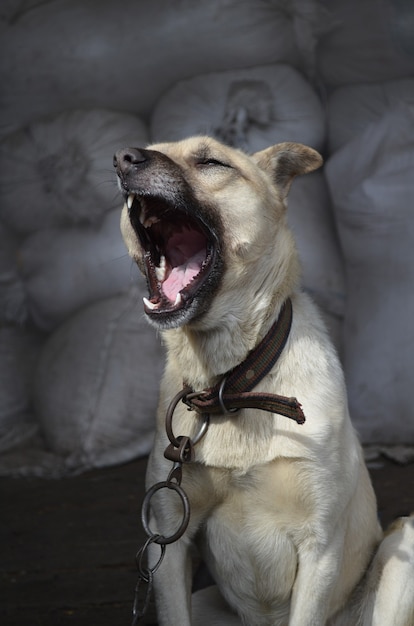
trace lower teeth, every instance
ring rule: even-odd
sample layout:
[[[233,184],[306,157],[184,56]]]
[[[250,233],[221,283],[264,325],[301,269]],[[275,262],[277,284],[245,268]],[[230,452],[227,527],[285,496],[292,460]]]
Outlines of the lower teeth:
[[[145,297],[143,297],[143,301],[145,306],[149,309],[152,310],[156,309],[159,305],[159,303],[155,304],[150,301]]]

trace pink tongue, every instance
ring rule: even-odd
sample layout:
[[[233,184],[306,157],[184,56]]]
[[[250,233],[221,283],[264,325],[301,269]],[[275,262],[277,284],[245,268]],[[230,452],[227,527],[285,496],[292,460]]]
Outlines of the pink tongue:
[[[170,301],[175,302],[176,297],[179,292],[192,281],[195,276],[200,272],[202,263],[205,259],[205,251],[201,251],[179,266],[173,268],[169,276],[163,283],[162,288],[164,293]]]
[[[205,238],[200,232],[187,230],[181,233],[177,233],[171,237],[168,243],[168,248],[167,253],[172,269],[168,278],[164,281],[162,286],[163,292],[170,301],[174,302],[178,293],[193,280],[196,275],[200,272],[202,264],[206,257]]]

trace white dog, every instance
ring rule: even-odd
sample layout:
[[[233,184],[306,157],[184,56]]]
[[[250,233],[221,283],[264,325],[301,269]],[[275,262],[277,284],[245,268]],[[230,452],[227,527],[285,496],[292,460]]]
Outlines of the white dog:
[[[181,142],[121,150],[116,154],[115,165],[125,202],[121,227],[128,250],[147,277],[149,296],[143,300],[148,320],[161,331],[167,350],[167,364],[162,384],[155,442],[148,466],[147,487],[165,482],[179,485],[175,489],[156,487],[150,505],[153,516],[147,526],[163,537],[174,535],[183,518],[184,492],[190,503],[190,518],[185,534],[165,548],[165,559],[154,574],[159,623],[163,626],[209,625],[290,626],[357,625],[414,626],[413,519],[402,520],[381,545],[382,533],[377,520],[376,501],[360,447],[349,418],[343,374],[335,352],[315,306],[300,289],[298,255],[286,222],[286,199],[293,177],[317,169],[323,161],[316,151],[298,144],[283,143],[250,156],[207,137],[195,137]],[[191,597],[191,545],[198,545],[217,586],[195,594],[192,618]],[[164,418],[173,397],[183,389],[183,402],[175,402],[170,412],[170,446]],[[151,543],[152,560],[159,559],[159,545]]]

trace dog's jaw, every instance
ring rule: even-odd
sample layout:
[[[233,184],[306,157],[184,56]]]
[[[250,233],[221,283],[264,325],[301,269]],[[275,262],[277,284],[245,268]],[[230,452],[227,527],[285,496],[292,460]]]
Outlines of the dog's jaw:
[[[201,316],[209,306],[212,298],[220,284],[224,263],[221,251],[220,224],[204,207],[200,207],[177,167],[164,155],[148,150],[130,150],[117,156],[119,184],[125,199],[124,213],[127,217],[120,222],[125,240],[131,237],[129,230],[133,231],[134,258],[147,279],[149,294],[144,300],[144,310],[151,324],[163,330],[182,326]],[[153,162],[157,171],[164,169],[162,192],[157,189],[157,177],[151,172]]]
[[[172,206],[160,199],[140,196],[131,193],[128,197],[127,204],[130,221],[139,239],[142,252],[140,264],[147,278],[149,297],[144,299],[144,308],[150,322],[161,328],[171,328],[185,324],[202,313],[208,305],[215,289],[219,285],[222,264],[219,241],[215,231],[199,218],[196,210],[191,210],[187,206],[183,209]]]

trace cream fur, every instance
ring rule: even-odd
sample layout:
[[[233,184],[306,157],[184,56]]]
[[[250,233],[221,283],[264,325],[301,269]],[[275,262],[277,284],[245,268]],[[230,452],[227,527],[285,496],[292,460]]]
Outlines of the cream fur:
[[[194,138],[174,144],[160,144],[149,147],[168,156],[186,177],[198,199],[221,213],[225,270],[222,282],[206,313],[194,322],[162,333],[167,350],[167,363],[162,385],[154,448],[148,464],[147,486],[166,479],[172,464],[162,456],[167,442],[164,426],[166,408],[185,380],[196,390],[208,387],[241,361],[268,331],[288,295],[293,301],[293,324],[287,344],[273,371],[254,389],[297,397],[307,418],[303,427],[283,417],[247,409],[234,416],[212,417],[207,435],[195,446],[196,462],[183,467],[183,487],[191,501],[191,521],[184,537],[167,548],[165,560],[154,577],[160,626],[173,626],[241,624],[252,626],[320,626],[347,618],[350,624],[385,626],[381,620],[362,616],[375,613],[387,594],[377,603],[380,575],[369,593],[360,584],[381,539],[375,499],[360,447],[349,417],[342,369],[316,308],[300,289],[298,256],[286,222],[284,201],[294,176],[318,168],[322,160],[315,151],[297,144],[281,144],[251,157],[208,138]],[[195,595],[192,622],[190,584],[190,544],[197,542],[222,594],[210,589]],[[175,531],[181,513],[179,501],[161,495],[153,505],[152,527],[165,534]],[[174,415],[174,432],[193,437],[199,427],[199,418],[180,404]],[[124,209],[121,228],[131,257],[139,259],[142,251]],[[197,169],[194,158],[201,145],[211,157],[232,166]],[[386,626],[408,626],[410,600],[404,599],[400,613]],[[413,570],[412,562],[405,570],[395,567],[394,575],[404,580]],[[153,185],[168,196],[170,180],[163,191],[163,179],[155,174]]]

